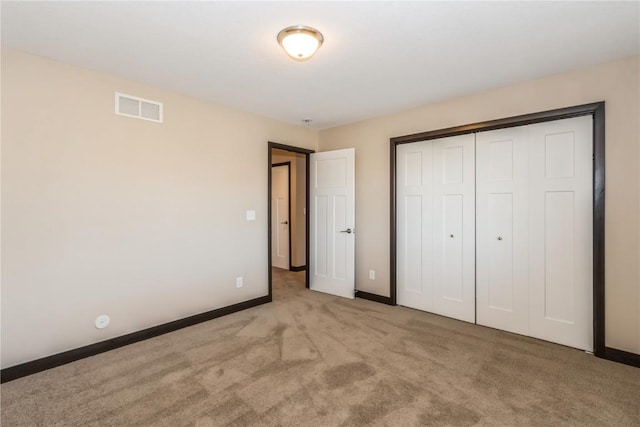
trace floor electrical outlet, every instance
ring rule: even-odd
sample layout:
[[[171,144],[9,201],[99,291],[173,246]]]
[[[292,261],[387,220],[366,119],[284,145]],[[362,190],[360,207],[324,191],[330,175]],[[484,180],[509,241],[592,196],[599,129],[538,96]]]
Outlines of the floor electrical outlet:
[[[99,315],[95,320],[95,327],[98,329],[103,329],[107,327],[110,323],[110,317],[106,315]]]

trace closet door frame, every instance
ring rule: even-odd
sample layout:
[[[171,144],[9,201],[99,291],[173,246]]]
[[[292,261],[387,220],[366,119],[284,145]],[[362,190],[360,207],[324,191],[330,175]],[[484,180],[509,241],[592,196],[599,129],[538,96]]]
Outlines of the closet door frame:
[[[605,101],[569,107],[465,125],[396,137],[390,139],[390,244],[390,303],[396,306],[397,296],[396,272],[397,252],[397,239],[396,230],[397,226],[396,167],[396,147],[401,144],[405,144],[459,135],[526,125],[557,120],[589,115],[593,116],[593,320],[594,354],[598,357],[626,363],[631,362],[628,355],[621,351],[605,346],[605,248],[604,244],[605,228]]]

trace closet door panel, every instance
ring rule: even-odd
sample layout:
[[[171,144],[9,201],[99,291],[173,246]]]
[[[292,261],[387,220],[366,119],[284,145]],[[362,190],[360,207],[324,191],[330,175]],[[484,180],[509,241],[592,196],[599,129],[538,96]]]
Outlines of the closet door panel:
[[[423,196],[419,195],[410,195],[404,197],[405,225],[403,228],[402,238],[404,245],[403,257],[405,262],[403,267],[405,289],[410,292],[418,293],[422,293],[424,289],[423,286],[422,261],[423,256],[422,237],[423,232],[422,221],[423,208],[422,210]]]
[[[587,116],[530,125],[529,159],[530,165],[530,258],[529,262],[530,300],[530,336],[590,351],[593,351],[593,332],[592,328],[593,310],[592,292],[593,286],[593,239],[592,235],[593,219],[592,194],[592,116]]]
[[[495,238],[488,240],[489,267],[488,300],[490,308],[512,313],[514,309],[514,303],[513,298],[515,281],[514,276],[513,231],[513,194],[506,193],[500,194],[488,194],[487,201],[487,211],[489,221],[486,225],[490,236]]]
[[[528,334],[528,233],[527,144],[528,132],[526,127],[516,127],[476,134],[476,175],[477,269],[476,279],[477,293],[477,323],[487,326],[522,334]]]
[[[433,312],[439,314],[470,322],[475,322],[475,164],[475,135],[469,134],[431,141],[433,145],[433,237],[434,243],[433,262],[434,283]]]
[[[401,305],[431,312],[433,304],[433,250],[432,159],[433,145],[429,141],[399,145],[396,152],[397,164],[397,212],[398,218],[396,234],[397,238],[397,303]]]
[[[447,299],[459,302],[463,300],[463,218],[463,195],[460,194],[442,195],[443,202],[442,207],[443,211],[442,224],[444,237],[442,241],[442,269],[441,274],[442,296]]]

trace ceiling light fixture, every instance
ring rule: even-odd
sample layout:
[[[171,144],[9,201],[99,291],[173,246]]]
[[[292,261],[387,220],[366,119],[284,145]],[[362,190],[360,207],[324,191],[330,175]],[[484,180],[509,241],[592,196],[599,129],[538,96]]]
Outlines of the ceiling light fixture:
[[[309,27],[298,25],[285,28],[279,32],[277,38],[278,42],[289,56],[296,61],[304,61],[311,58],[322,44],[324,40],[323,35],[316,29]]]

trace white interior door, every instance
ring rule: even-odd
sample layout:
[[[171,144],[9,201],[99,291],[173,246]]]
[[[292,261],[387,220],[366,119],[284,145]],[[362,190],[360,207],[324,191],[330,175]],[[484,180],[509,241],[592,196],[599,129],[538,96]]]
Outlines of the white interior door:
[[[529,333],[528,231],[528,127],[523,126],[484,132],[476,133],[476,221],[477,225],[476,238],[476,273],[477,323],[483,325],[521,334]]]
[[[272,166],[272,214],[271,218],[272,236],[272,266],[284,269],[290,269],[289,261],[290,239],[289,232],[290,228],[289,209],[289,165]]]
[[[593,280],[593,220],[592,181],[593,165],[592,116],[584,116],[570,119],[547,122],[529,126],[529,172],[530,210],[529,233],[530,335],[539,338],[589,351],[593,351],[593,302],[592,298]]]
[[[398,304],[470,322],[475,322],[475,168],[474,134],[446,138],[397,146],[398,254],[397,265]]]
[[[355,292],[355,148],[310,154],[310,161],[310,274],[310,289],[352,299]]]

